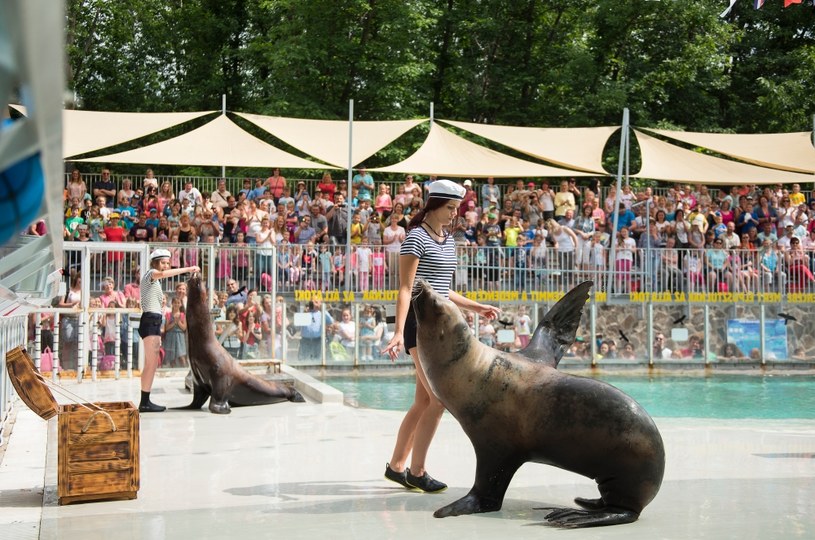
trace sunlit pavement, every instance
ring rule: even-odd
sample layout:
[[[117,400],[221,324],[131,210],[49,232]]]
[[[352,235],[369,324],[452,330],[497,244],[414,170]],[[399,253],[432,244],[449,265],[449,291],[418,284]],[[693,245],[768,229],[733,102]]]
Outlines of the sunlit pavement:
[[[290,403],[233,409],[231,416],[217,416],[206,411],[171,411],[141,416],[141,487],[136,500],[56,505],[56,418],[46,423],[17,401],[17,417],[0,470],[0,538],[133,539],[190,538],[375,538],[450,539],[576,537],[581,538],[671,539],[676,538],[748,539],[815,538],[815,421],[656,419],[666,444],[667,468],[661,491],[635,524],[595,529],[557,530],[544,524],[545,507],[569,506],[575,496],[596,497],[596,488],[591,480],[544,465],[527,464],[515,475],[501,512],[435,520],[433,511],[466,494],[474,477],[475,459],[471,445],[453,417],[445,415],[430,451],[429,473],[451,486],[446,492],[433,495],[407,492],[382,478],[402,413],[354,408],[338,404]],[[66,388],[94,402],[138,400],[139,380],[65,381]],[[187,405],[191,398],[183,389],[183,378],[157,378],[153,401],[171,406]]]

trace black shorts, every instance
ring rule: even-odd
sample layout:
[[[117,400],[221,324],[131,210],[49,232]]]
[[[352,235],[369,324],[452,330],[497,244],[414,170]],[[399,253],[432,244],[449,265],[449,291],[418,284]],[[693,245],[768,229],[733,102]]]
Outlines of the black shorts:
[[[403,334],[405,352],[409,354],[409,350],[417,346],[417,321],[414,313],[412,303],[409,308],[405,323]]]
[[[161,336],[162,319],[162,315],[157,313],[144,312],[141,317],[138,332],[140,337],[143,339],[149,336]]]

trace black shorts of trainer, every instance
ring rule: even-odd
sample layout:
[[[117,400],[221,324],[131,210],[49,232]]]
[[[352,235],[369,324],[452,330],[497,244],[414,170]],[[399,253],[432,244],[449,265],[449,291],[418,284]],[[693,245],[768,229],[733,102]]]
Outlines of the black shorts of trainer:
[[[140,337],[143,339],[149,336],[161,336],[162,318],[161,314],[149,312],[144,312],[141,317],[138,332]]]

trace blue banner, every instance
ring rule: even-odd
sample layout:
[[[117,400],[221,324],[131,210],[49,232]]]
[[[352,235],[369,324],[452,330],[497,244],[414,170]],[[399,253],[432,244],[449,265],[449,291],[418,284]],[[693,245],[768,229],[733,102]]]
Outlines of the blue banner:
[[[730,319],[727,323],[727,341],[736,344],[745,356],[749,357],[754,349],[760,350],[760,320]],[[788,359],[786,321],[782,319],[765,319],[765,330],[766,360]]]

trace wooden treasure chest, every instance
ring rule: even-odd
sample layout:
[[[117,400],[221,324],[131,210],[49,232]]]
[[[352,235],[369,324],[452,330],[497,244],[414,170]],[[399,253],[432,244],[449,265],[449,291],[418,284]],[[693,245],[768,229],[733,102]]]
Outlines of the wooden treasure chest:
[[[32,360],[23,348],[18,347],[7,353],[6,362],[10,379],[19,396],[33,411],[46,420],[57,416],[58,430],[58,499],[60,505],[69,503],[113,499],[136,499],[139,486],[139,412],[132,402],[82,403],[59,405],[36,369]]]

